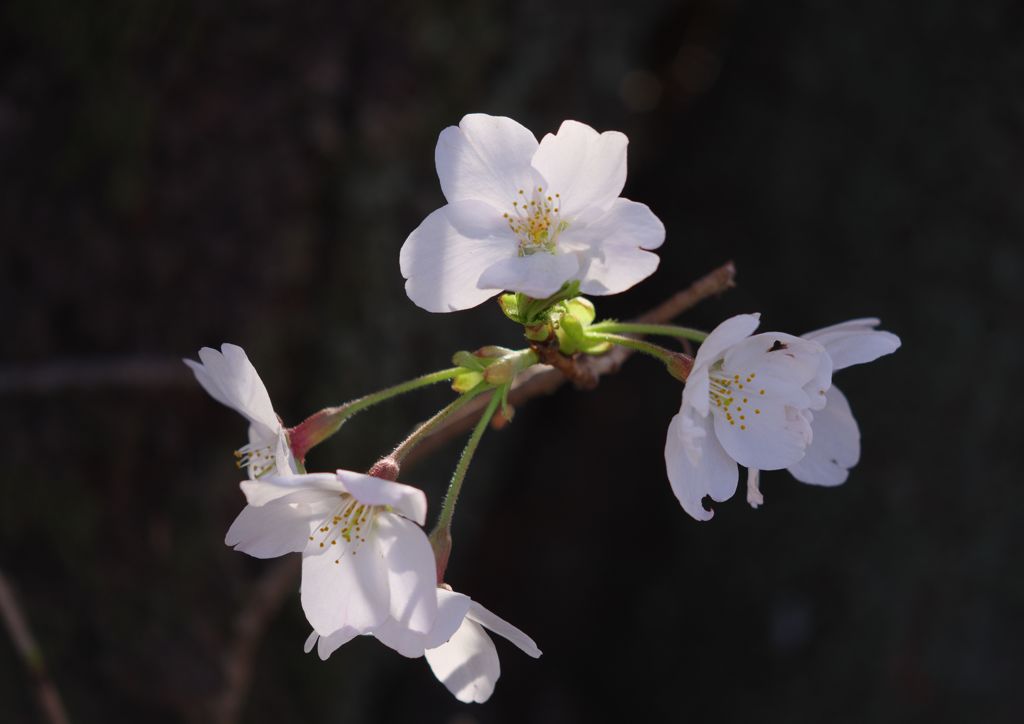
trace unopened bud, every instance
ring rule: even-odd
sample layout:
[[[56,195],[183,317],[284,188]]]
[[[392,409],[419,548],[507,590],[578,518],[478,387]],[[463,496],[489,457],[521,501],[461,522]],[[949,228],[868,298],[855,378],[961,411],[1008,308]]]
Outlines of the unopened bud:
[[[483,358],[500,358],[510,354],[514,351],[513,350],[503,347],[495,345],[488,345],[478,349],[473,353],[476,357]]]
[[[694,362],[693,358],[688,355],[681,353],[673,353],[671,357],[665,362],[668,373],[678,380],[685,382],[688,377]]]
[[[368,475],[393,482],[397,480],[400,470],[400,466],[394,458],[386,457],[377,461],[369,470]]]
[[[550,338],[552,331],[550,325],[546,323],[543,323],[524,327],[524,335],[528,340],[536,342],[543,342]]]
[[[504,405],[497,410],[491,421],[491,427],[495,430],[501,430],[513,420],[515,412],[515,408],[510,405]]]
[[[301,423],[288,430],[288,439],[295,459],[301,462],[305,457],[309,450],[335,433],[341,426],[347,418],[347,410],[345,406],[326,408],[312,415]]]

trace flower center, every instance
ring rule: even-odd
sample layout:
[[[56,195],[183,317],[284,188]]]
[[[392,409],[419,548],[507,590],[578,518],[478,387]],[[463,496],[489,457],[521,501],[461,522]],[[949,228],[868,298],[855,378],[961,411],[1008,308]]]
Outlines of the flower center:
[[[543,187],[538,186],[530,192],[529,197],[524,189],[518,190],[518,196],[512,203],[513,211],[502,214],[511,229],[518,239],[518,256],[528,256],[541,251],[554,254],[557,249],[557,236],[570,225],[560,218],[561,194],[545,194]]]
[[[236,465],[239,469],[248,468],[255,478],[259,478],[275,469],[276,462],[271,445],[258,447],[251,443],[235,450]]]
[[[747,430],[748,415],[752,416],[761,415],[761,410],[757,405],[757,398],[762,397],[766,394],[766,390],[758,387],[755,382],[756,372],[727,375],[721,368],[709,373],[710,383],[709,394],[713,409],[724,415],[730,426],[739,426],[739,430]]]
[[[322,549],[332,546],[338,546],[341,540],[341,548],[334,562],[337,565],[346,554],[356,555],[361,544],[365,542],[375,520],[377,513],[386,507],[363,504],[347,493],[340,493],[341,505],[330,515],[321,522],[314,534],[309,536],[310,542],[319,539],[318,547]]]

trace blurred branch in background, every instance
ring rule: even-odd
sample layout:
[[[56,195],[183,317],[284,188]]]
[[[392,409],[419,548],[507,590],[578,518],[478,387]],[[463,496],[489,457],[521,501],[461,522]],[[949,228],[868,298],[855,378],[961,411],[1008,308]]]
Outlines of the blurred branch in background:
[[[254,654],[270,622],[297,585],[301,560],[291,556],[272,565],[255,585],[235,623],[235,638],[224,657],[225,688],[212,704],[213,719],[221,724],[234,724],[238,722],[251,685]],[[592,389],[603,375],[615,374],[634,351],[617,345],[606,354],[595,356],[581,355],[562,359],[558,367],[536,366],[519,375],[509,395],[509,403],[514,409],[536,397],[553,393],[567,381],[573,381],[576,386]],[[636,318],[637,323],[666,323],[705,299],[722,293],[733,287],[736,272],[734,264],[730,261],[710,272],[659,305]],[[484,396],[464,406],[450,416],[405,458],[404,467],[428,456],[473,426],[489,396]],[[502,426],[507,422],[499,418],[494,426]]]
[[[72,389],[86,389],[100,387],[127,387],[192,386],[194,381],[184,370],[180,360],[172,358],[126,358],[102,360],[63,360],[32,367],[10,368],[0,368],[0,394],[33,394],[48,395]]]
[[[46,721],[52,724],[67,724],[68,720],[58,690],[49,676],[41,650],[32,633],[17,601],[15,594],[2,571],[0,574],[0,612],[18,654],[35,683],[35,691],[39,706]]]

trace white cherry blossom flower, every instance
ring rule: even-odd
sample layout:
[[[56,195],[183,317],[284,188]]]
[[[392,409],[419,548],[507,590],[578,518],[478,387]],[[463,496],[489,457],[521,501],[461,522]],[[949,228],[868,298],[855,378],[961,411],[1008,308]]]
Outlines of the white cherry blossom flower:
[[[412,658],[425,656],[433,673],[459,701],[467,703],[483,703],[490,698],[500,674],[500,665],[496,649],[485,628],[507,639],[533,658],[542,656],[534,641],[522,631],[463,594],[452,591],[447,585],[437,587],[437,618],[434,628],[426,634],[412,631],[391,617],[372,631],[366,632],[403,655]],[[326,660],[331,654],[359,633],[348,627],[329,636],[320,636],[314,630],[305,642],[305,650],[308,654],[315,646],[320,659]]]
[[[247,468],[249,477],[253,479],[266,475],[283,475],[296,473],[297,469],[286,432],[272,405],[264,384],[242,348],[236,345],[224,343],[219,351],[204,346],[199,352],[200,363],[189,359],[183,360],[192,370],[198,382],[218,402],[237,411],[249,421],[249,443],[235,452],[239,467]]]
[[[813,438],[802,459],[787,468],[797,480],[808,484],[832,487],[846,482],[850,470],[858,463],[860,455],[860,431],[847,399],[835,385],[826,390],[826,406],[814,413],[812,424]],[[833,370],[837,371],[853,365],[870,362],[882,356],[895,352],[901,345],[900,338],[891,333],[874,329],[880,323],[878,319],[868,318],[849,321],[805,334],[804,338],[821,344],[831,359]],[[755,508],[763,502],[759,487],[759,470],[753,468],[748,471],[748,500]]]
[[[258,558],[272,558],[292,552],[302,552],[301,602],[308,621],[317,633],[326,636],[345,629],[357,634],[371,631],[390,618],[411,632],[424,633],[433,630],[437,614],[436,573],[433,551],[421,527],[426,516],[426,499],[422,491],[403,484],[340,469],[336,474],[319,473],[284,477],[275,476],[240,484],[249,502],[228,530],[225,543]]]
[[[683,391],[681,409],[669,426],[665,450],[667,469],[672,489],[685,510],[697,520],[709,520],[714,513],[704,508],[702,501],[706,494],[719,503],[734,495],[738,480],[737,463],[753,469],[782,469],[801,460],[812,440],[811,411],[823,408],[831,381],[831,360],[820,343],[775,331],[751,336],[759,323],[759,315],[738,315],[720,324],[702,343]]]
[[[582,294],[606,295],[624,291],[653,273],[660,259],[649,251],[662,245],[665,227],[646,205],[619,197],[626,179],[626,136],[617,132],[599,132],[577,121],[564,121],[556,134],[547,134],[539,143],[530,131],[509,118],[472,113],[440,134],[435,154],[438,175],[447,204],[429,215],[408,237],[400,252],[400,266],[408,296],[419,306],[431,312],[449,312],[473,307],[504,290],[521,292],[537,299],[551,296],[567,281],[578,280]]]

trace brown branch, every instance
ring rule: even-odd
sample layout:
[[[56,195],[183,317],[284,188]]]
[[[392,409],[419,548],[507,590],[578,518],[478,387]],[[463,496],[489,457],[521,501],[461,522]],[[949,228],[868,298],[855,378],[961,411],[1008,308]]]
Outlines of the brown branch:
[[[159,358],[125,358],[100,360],[66,360],[50,362],[32,367],[13,367],[0,369],[0,394],[39,395],[55,394],[67,390],[105,388],[158,388],[182,386],[192,386],[194,381],[179,359]]]
[[[299,558],[287,556],[273,564],[258,580],[247,598],[248,602],[237,617],[234,627],[234,638],[224,657],[223,666],[226,683],[221,693],[213,703],[212,709],[213,720],[225,724],[233,724],[239,721],[251,685],[253,665],[256,651],[267,627],[288,597],[295,591],[301,567]]]
[[[0,571],[0,611],[18,654],[35,683],[36,698],[45,720],[53,724],[68,724],[68,720],[58,691],[48,672],[40,649],[19,606],[14,592],[3,573]]]
[[[509,405],[517,407],[536,397],[552,394],[569,380],[580,380],[593,385],[585,389],[592,389],[602,376],[616,373],[633,353],[631,349],[615,345],[608,353],[597,356],[581,355],[571,358],[559,354],[561,367],[539,366],[531,368],[517,377],[509,394]],[[688,287],[633,320],[639,323],[667,323],[704,300],[722,293],[735,286],[735,266],[730,260],[694,282]],[[423,440],[405,459],[406,466],[432,454],[450,440],[469,431],[486,403],[483,398],[467,404],[452,415],[428,437]]]
[[[251,683],[252,659],[267,626],[297,584],[300,569],[299,560],[290,557],[276,563],[260,578],[235,624],[235,639],[225,656],[224,666],[227,683],[224,691],[214,704],[215,721],[230,724],[237,722]],[[596,388],[602,376],[617,372],[633,351],[617,345],[604,355],[566,357],[548,345],[534,347],[545,364],[535,366],[518,375],[509,394],[509,404],[515,408],[536,397],[552,394],[568,380],[584,389]],[[638,317],[635,321],[646,323],[666,323],[706,299],[734,287],[735,267],[730,261],[699,279],[661,304]],[[489,397],[485,394],[454,412],[427,437],[409,453],[402,465],[406,467],[432,454],[450,440],[468,431],[476,422]]]

